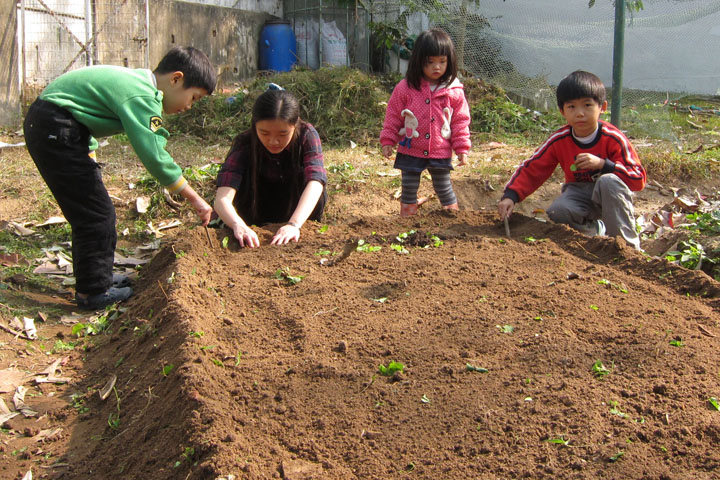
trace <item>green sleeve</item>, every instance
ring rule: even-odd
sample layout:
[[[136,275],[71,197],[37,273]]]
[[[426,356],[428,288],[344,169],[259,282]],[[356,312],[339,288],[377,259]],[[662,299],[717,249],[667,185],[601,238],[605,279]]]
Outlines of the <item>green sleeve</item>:
[[[136,153],[147,170],[154,177],[164,186],[172,186],[182,180],[182,170],[165,149],[169,133],[162,125],[162,103],[154,99],[143,97],[134,97],[118,106],[117,113],[127,135]]]

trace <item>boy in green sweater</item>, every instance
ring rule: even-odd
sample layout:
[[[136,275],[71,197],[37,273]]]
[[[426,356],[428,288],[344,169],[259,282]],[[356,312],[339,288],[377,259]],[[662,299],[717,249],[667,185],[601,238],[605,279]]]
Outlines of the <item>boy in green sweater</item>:
[[[163,127],[162,114],[175,114],[191,108],[194,102],[212,93],[216,85],[216,71],[205,54],[191,47],[175,47],[166,54],[154,71],[102,65],[83,68],[65,73],[49,84],[30,107],[24,122],[24,133],[28,151],[72,228],[72,250],[74,274],[76,278],[76,300],[78,307],[87,310],[95,310],[128,298],[133,293],[126,276],[113,275],[112,270],[117,236],[115,228],[115,209],[101,178],[100,165],[95,161],[96,138],[125,132],[138,156],[147,170],[172,193],[178,193],[189,201],[204,226],[208,223],[212,210],[208,203],[192,189],[182,175],[182,171],[165,149],[169,132]]]

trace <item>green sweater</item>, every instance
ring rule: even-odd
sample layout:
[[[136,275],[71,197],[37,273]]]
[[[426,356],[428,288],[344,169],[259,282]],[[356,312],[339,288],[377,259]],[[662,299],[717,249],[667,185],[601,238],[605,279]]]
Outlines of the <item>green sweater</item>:
[[[87,127],[91,135],[89,150],[97,149],[97,142],[94,137],[102,137],[125,132],[138,156],[147,170],[173,193],[179,192],[187,185],[180,168],[165,149],[169,133],[162,125],[162,105],[163,93],[156,88],[154,76],[149,69],[131,69],[115,66],[100,65],[73,70],[62,75],[49,84],[41,93],[40,98],[53,103],[68,110],[76,120]]]

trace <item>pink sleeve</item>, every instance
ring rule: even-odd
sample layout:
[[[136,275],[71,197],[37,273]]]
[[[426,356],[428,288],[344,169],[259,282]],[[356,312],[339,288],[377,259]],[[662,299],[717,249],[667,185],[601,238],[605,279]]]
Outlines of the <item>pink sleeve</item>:
[[[405,97],[404,80],[395,87],[388,103],[382,131],[380,135],[380,141],[381,145],[388,145],[395,146],[400,140],[400,136],[399,131],[404,125],[403,119],[400,114],[405,106]]]
[[[471,147],[470,132],[469,128],[471,119],[469,107],[462,89],[459,89],[458,94],[453,96],[453,114],[451,122],[452,141],[452,147],[456,154],[467,154]]]

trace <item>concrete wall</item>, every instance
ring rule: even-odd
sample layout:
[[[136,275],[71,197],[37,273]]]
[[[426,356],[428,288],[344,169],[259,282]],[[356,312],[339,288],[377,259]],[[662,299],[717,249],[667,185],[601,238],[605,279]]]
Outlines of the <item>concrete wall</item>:
[[[192,46],[205,52],[218,68],[219,87],[250,78],[256,73],[258,65],[258,45],[259,37],[265,21],[271,17],[268,13],[248,11],[202,4],[169,0],[156,0],[150,3],[150,69],[154,68],[165,53],[174,46]]]
[[[15,126],[19,124],[21,119],[20,108],[20,94],[18,74],[18,51],[16,30],[17,22],[15,2],[5,1],[0,3],[0,18],[2,22],[0,41],[0,125],[7,126]]]

